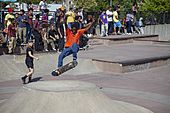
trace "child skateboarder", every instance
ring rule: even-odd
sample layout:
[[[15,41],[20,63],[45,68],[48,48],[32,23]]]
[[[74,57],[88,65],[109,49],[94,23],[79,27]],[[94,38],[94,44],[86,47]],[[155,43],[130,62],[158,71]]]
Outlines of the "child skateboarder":
[[[33,48],[32,50],[33,45],[33,41],[31,40],[28,41],[28,46],[26,50],[26,56],[25,63],[29,71],[25,76],[21,77],[21,78],[23,82],[23,84],[26,84],[26,79],[28,76],[28,83],[30,83],[32,78],[32,74],[34,73],[34,68],[33,59],[39,60],[37,59],[40,59],[34,56],[33,55]]]
[[[91,27],[94,21],[88,24],[82,29],[79,29],[78,31],[78,26],[77,28],[76,24],[72,24],[71,30],[70,28],[67,28],[66,31],[66,37],[65,48],[59,56],[58,59],[58,68],[63,66],[63,59],[68,56],[72,54],[73,54],[73,61],[76,66],[77,62],[77,54],[79,50],[79,40],[80,38],[84,33],[86,31]],[[60,72],[56,70],[55,71],[59,76]]]

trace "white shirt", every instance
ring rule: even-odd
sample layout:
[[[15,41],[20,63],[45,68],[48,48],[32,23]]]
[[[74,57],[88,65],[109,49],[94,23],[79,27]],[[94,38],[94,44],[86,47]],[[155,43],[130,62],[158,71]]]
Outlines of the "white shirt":
[[[47,3],[43,1],[42,1],[39,3],[40,9],[46,9],[47,7]]]
[[[106,13],[108,15],[107,18],[108,22],[112,22],[113,20],[113,12],[109,10],[107,10]]]

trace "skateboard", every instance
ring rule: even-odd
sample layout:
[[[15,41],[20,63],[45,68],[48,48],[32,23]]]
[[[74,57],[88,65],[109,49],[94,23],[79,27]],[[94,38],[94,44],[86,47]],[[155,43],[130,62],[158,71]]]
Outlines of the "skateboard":
[[[53,70],[51,73],[52,76],[58,76],[67,71],[71,69],[72,69],[77,66],[78,62],[77,64],[77,61],[74,61],[70,62],[63,66],[58,68],[58,69]]]

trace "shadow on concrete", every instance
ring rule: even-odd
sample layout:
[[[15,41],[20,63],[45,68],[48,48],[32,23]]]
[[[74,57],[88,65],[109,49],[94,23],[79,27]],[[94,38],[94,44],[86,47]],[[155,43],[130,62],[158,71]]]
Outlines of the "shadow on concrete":
[[[32,82],[36,82],[41,80],[43,78],[41,77],[38,77],[34,78],[30,81]]]

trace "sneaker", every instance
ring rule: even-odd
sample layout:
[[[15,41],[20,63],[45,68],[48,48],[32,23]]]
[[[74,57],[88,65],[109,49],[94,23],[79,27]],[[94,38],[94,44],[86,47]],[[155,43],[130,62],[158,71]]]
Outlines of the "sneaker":
[[[31,83],[32,81],[32,77],[29,77],[28,79],[28,83]]]
[[[27,76],[26,75],[22,77],[21,78],[21,79],[24,85],[25,83],[26,85],[26,80]]]
[[[45,49],[46,52],[48,52],[48,49]]]
[[[53,48],[54,51],[57,51],[55,50],[57,49]]]
[[[58,71],[56,72],[55,70],[51,72],[51,75],[54,76],[59,76],[59,72]]]
[[[73,64],[75,67],[78,63],[76,60],[73,60]]]

